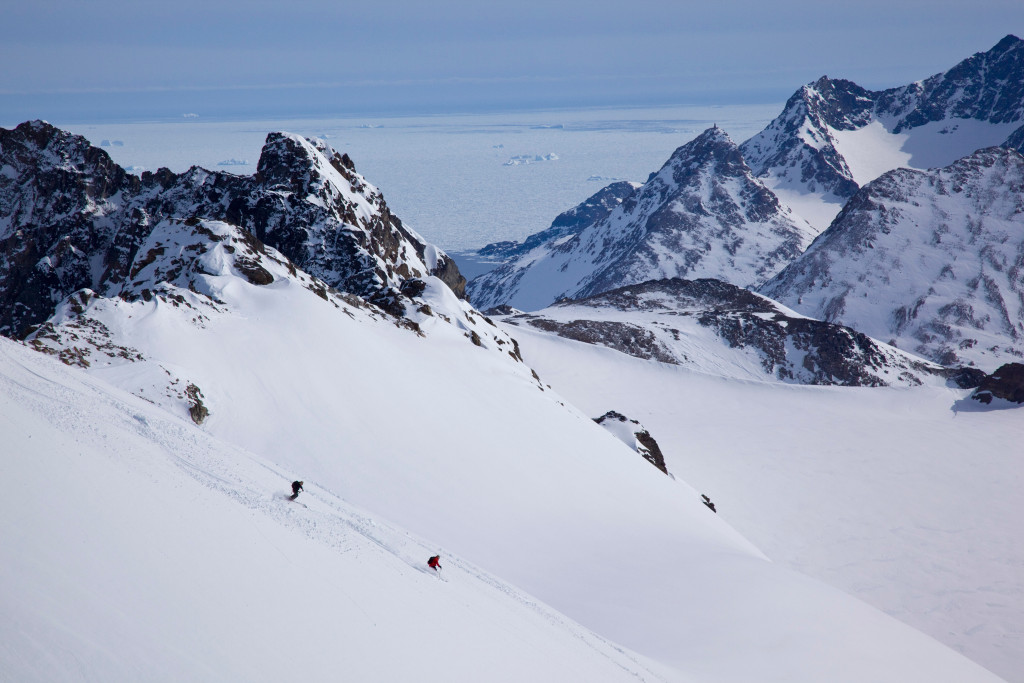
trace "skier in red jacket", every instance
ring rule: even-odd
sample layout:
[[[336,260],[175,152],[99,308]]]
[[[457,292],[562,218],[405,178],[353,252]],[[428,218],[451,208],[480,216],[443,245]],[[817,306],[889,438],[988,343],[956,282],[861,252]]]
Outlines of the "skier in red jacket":
[[[436,571],[441,568],[439,561],[439,555],[436,555],[429,558],[428,562],[428,566]]]

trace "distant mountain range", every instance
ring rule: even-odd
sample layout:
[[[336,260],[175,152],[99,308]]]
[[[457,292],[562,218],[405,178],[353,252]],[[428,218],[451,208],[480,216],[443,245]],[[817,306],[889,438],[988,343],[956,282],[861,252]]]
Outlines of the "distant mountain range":
[[[1008,35],[989,51],[972,56],[946,72],[903,87],[871,92],[849,81],[822,78],[799,89],[765,130],[738,146],[715,127],[675,151],[665,166],[610,212],[552,237],[540,232],[515,249],[505,248],[509,261],[468,283],[470,300],[484,308],[505,305],[535,311],[563,298],[579,298],[637,283],[666,278],[716,278],[741,287],[754,288],[801,313],[847,326],[942,364],[963,363],[993,369],[1002,361],[1024,357],[1024,308],[1021,304],[1022,196],[1016,173],[1022,158],[1016,150],[1024,140],[1024,41]],[[847,258],[857,243],[857,258]]]

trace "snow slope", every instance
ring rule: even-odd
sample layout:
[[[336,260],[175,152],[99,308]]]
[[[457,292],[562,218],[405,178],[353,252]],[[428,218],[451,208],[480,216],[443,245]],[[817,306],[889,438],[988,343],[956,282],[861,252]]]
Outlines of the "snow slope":
[[[664,680],[749,681],[993,681],[997,679],[950,649],[834,589],[772,563],[701,503],[696,490],[664,475],[553,392],[540,387],[525,366],[468,341],[463,330],[435,315],[420,322],[425,336],[357,311],[337,307],[286,276],[262,287],[230,274],[203,274],[203,283],[224,306],[199,325],[189,322],[193,312],[158,299],[115,303],[94,298],[84,307],[124,343],[169,368],[183,368],[202,389],[211,413],[203,425],[210,435],[248,451],[272,469],[244,487],[257,508],[272,507],[291,478],[302,478],[310,489],[309,515],[350,505],[367,516],[430,541],[412,543],[397,573],[421,580],[413,566],[437,549],[498,576],[609,640],[658,662]],[[364,671],[405,667],[366,631],[392,587],[365,586],[391,571],[373,564],[345,570],[318,549],[293,564],[293,542],[282,542],[270,576],[243,578],[262,587],[303,583],[296,601],[282,601],[273,611],[247,593],[232,600],[204,590],[188,601],[217,539],[200,544],[201,573],[188,561],[180,574],[162,566],[183,553],[195,529],[230,531],[252,524],[248,513],[232,516],[211,500],[209,515],[186,515],[188,534],[173,523],[180,495],[189,509],[209,495],[128,459],[87,477],[84,489],[74,490],[77,474],[54,489],[55,503],[42,489],[43,510],[72,498],[81,536],[105,538],[97,565],[86,564],[84,575],[100,588],[74,582],[80,563],[61,565],[62,540],[49,544],[54,518],[5,514],[4,549],[27,559],[13,571],[34,600],[15,604],[18,620],[51,623],[33,642],[67,642],[64,662],[115,647],[126,622],[110,625],[136,601],[161,614],[163,595],[212,621],[200,642],[213,642],[228,613],[263,635],[256,644],[270,649],[281,623],[294,627],[293,603],[313,603],[326,588],[309,581],[310,564],[354,590],[334,599],[357,601],[367,614],[341,636],[363,628],[350,657],[364,658]],[[134,442],[106,430],[109,423],[141,425],[133,416],[101,415],[75,424],[90,453],[119,455]],[[144,545],[134,557],[142,514],[126,517],[121,503],[96,492],[109,479],[113,488],[138,489],[134,507],[155,500],[153,524],[162,540],[151,555]],[[79,622],[123,582],[138,586],[114,602],[110,620],[94,627]],[[59,469],[73,439],[65,434],[44,444],[46,471]],[[89,374],[118,383],[132,364],[121,358],[91,364]],[[435,312],[462,305],[439,282],[425,293]],[[239,466],[223,462],[214,473],[217,487],[233,487]],[[317,516],[301,525],[304,533],[334,535],[330,525]],[[419,644],[423,628],[407,624],[393,642]],[[161,629],[123,661],[141,665]],[[448,614],[429,603],[421,612],[434,629]],[[564,676],[530,672],[524,662],[516,674],[534,680],[560,680]],[[247,528],[227,549],[261,543]],[[585,680],[616,680],[622,667],[614,666]],[[437,679],[473,680],[468,665]],[[39,479],[41,471],[13,469],[12,480]],[[185,443],[206,439],[186,425],[178,425]],[[83,678],[95,666],[118,673],[116,663],[83,663]],[[21,385],[52,384],[28,373],[14,382]],[[244,566],[263,566],[263,551],[252,550]],[[43,600],[42,594],[71,592],[72,602]],[[35,467],[6,454],[4,467]],[[193,641],[174,640],[175,652],[189,652]],[[16,418],[15,424],[41,425],[47,418]],[[317,629],[327,630],[334,622],[317,616]],[[93,635],[61,640],[60,631]],[[308,642],[327,648],[323,633]],[[500,629],[520,630],[499,616]],[[104,582],[114,563],[117,583]],[[149,406],[141,414],[150,423],[156,414]],[[353,611],[328,604],[328,614]],[[71,546],[93,559],[90,547]],[[148,590],[150,572],[161,578]],[[626,657],[629,672],[641,666]],[[176,456],[186,447],[170,444]]]
[[[303,680],[448,681],[594,680],[599,681],[665,680],[657,667],[594,634],[460,558],[445,554],[441,581],[424,564],[436,546],[357,508],[311,481],[297,503],[286,500],[287,483],[297,474],[218,440],[148,404],[5,339],[0,339],[0,428],[3,434],[0,468],[5,481],[19,483],[0,498],[0,609],[0,679],[7,681],[102,681],[279,680],[301,673]]]
[[[936,638],[1015,683],[1024,681],[1024,504],[1019,495],[1024,478],[1020,455],[1024,426],[1019,410],[979,412],[965,391],[933,387],[864,389],[783,385],[719,378],[711,366],[705,372],[629,357],[618,352],[519,327],[511,330],[518,338],[525,358],[552,386],[592,416],[614,409],[642,422],[659,443],[669,471],[711,497],[721,517],[735,526],[780,564],[829,582]],[[930,680],[920,671],[906,680]]]

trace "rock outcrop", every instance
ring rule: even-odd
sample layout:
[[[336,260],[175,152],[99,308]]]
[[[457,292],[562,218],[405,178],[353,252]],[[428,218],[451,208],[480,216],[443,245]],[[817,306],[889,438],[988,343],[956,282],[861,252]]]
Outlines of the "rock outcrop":
[[[631,419],[622,414],[612,410],[593,420],[625,443],[647,461],[666,475],[668,472],[661,449],[657,442],[647,429],[636,420]]]
[[[399,293],[404,280],[437,275],[461,296],[466,283],[449,257],[407,228],[390,211],[380,192],[357,173],[350,159],[321,142],[283,133],[269,134],[255,176],[243,177],[194,167],[179,175],[165,169],[137,176],[124,172],[107,154],[84,139],[35,120],[10,130],[0,129],[0,303],[0,333],[20,338],[50,315],[58,302],[83,287],[107,294],[132,286],[131,266],[156,226],[171,221],[217,220],[234,225],[251,236],[251,244],[272,246],[294,264],[332,287],[368,299]],[[267,284],[268,274],[240,259],[236,264],[252,282]]]
[[[1024,364],[1018,363],[1009,363],[1001,366],[992,373],[982,379],[976,391],[970,397],[984,404],[991,404],[995,398],[1019,404],[1024,404]]]

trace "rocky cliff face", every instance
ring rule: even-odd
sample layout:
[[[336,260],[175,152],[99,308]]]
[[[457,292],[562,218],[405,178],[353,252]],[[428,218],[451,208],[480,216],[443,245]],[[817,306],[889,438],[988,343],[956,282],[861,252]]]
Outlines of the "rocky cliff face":
[[[977,389],[970,398],[987,405],[993,404],[995,399],[1019,405],[1024,403],[1024,364],[1018,363],[1008,363],[999,367],[992,373],[982,379]]]
[[[507,304],[526,310],[535,310],[563,297],[576,298],[660,276],[716,277],[744,286],[766,281],[803,250],[813,237],[809,227],[790,213],[767,188],[753,177],[738,149],[723,130],[712,128],[674,152],[662,169],[600,221],[581,230],[569,239],[553,241],[475,280],[470,285],[471,300],[481,308]]]
[[[228,222],[282,253],[291,262],[332,287],[368,299],[396,302],[393,312],[402,313],[400,288],[407,280],[439,275],[459,295],[465,283],[451,259],[408,229],[389,210],[380,192],[356,173],[351,160],[322,143],[278,132],[269,136],[255,176],[245,178],[194,167],[180,176],[165,169],[135,177],[114,164],[107,154],[85,140],[35,120],[11,130],[0,129],[0,334],[19,337],[51,315],[56,304],[82,287],[107,294],[130,286],[132,265],[155,226],[167,221],[212,220]]]
[[[910,355],[842,325],[802,317],[764,297],[722,281],[671,279],[635,284],[579,300],[565,301],[533,314],[522,313],[503,318],[507,324],[526,326],[578,341],[607,347],[635,357],[667,363],[723,376],[748,379],[770,379],[789,383],[848,386],[869,386],[945,384],[962,387],[975,386],[984,373],[958,368],[944,368]]]
[[[979,151],[945,168],[926,171],[903,169],[889,172],[862,189],[851,199],[830,228],[799,258],[761,289],[762,293],[815,318],[843,324],[945,365],[966,364],[987,368],[1024,357],[1024,158],[1018,152],[997,147]]]

